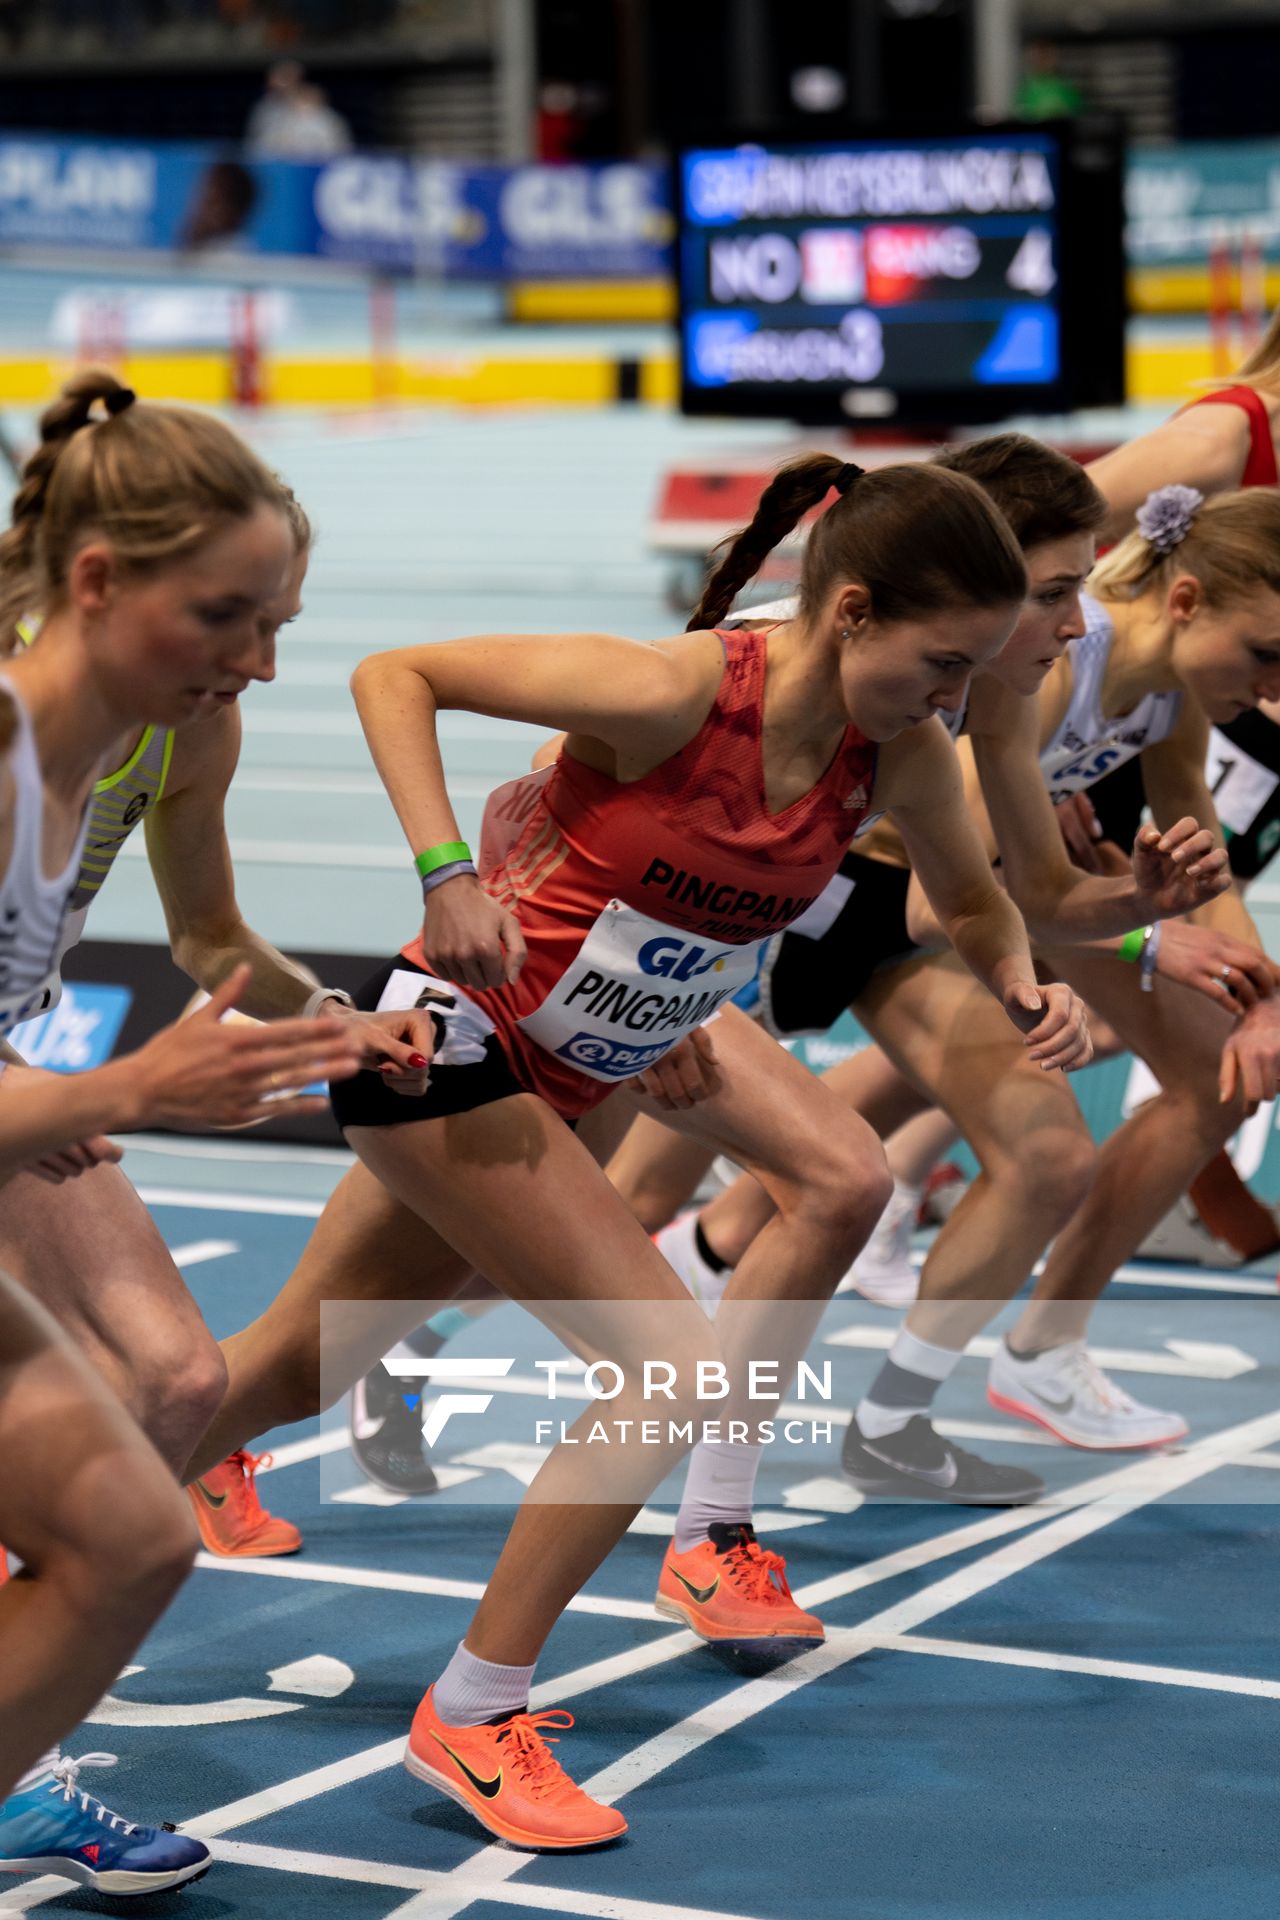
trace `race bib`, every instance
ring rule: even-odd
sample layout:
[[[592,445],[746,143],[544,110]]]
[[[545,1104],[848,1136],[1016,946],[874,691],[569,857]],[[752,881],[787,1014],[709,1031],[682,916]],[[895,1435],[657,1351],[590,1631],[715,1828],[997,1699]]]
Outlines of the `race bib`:
[[[612,1083],[645,1071],[753,978],[762,940],[732,947],[685,933],[613,899],[599,915],[568,970],[541,1005],[517,1024],[535,1043],[593,1079]]]
[[[1220,822],[1228,834],[1243,833],[1251,827],[1280,783],[1279,775],[1246,753],[1234,742],[1215,728],[1211,731],[1206,763],[1206,778],[1211,790]]]

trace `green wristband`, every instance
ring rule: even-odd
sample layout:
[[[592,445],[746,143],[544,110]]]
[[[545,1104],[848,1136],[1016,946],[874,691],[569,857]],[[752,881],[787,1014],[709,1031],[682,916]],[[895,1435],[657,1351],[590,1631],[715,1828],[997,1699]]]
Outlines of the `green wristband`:
[[[1152,929],[1148,927],[1141,929],[1136,929],[1127,934],[1123,939],[1118,950],[1118,959],[1127,962],[1136,962],[1140,959],[1145,941],[1150,936]]]
[[[467,843],[460,841],[441,843],[418,854],[414,861],[415,868],[421,878],[425,878],[434,871],[443,866],[460,862],[472,862],[472,855]]]

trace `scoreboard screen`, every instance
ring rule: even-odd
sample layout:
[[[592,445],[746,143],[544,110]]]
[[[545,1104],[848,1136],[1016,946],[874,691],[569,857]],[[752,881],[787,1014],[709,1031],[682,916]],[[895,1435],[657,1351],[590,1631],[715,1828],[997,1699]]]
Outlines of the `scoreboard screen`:
[[[810,145],[744,145],[687,151],[678,159],[679,261],[682,402],[685,412],[790,417],[821,425],[880,420],[937,424],[977,423],[1024,410],[1047,412],[1123,401],[1123,269],[1120,153],[1115,141],[1068,127],[968,131],[949,137]]]

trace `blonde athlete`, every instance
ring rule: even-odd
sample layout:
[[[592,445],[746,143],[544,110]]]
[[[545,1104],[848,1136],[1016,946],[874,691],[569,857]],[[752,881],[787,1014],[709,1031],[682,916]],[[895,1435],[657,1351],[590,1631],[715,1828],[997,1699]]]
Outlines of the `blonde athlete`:
[[[41,419],[42,447],[28,464],[0,550],[0,596],[9,635],[17,612],[34,607],[45,620],[40,648],[0,669],[0,1035],[56,1000],[74,882],[81,866],[95,779],[112,747],[130,727],[185,722],[270,672],[264,658],[263,619],[283,588],[292,546],[278,482],[220,423],[176,410],[135,407],[133,394],[110,375],[79,375]],[[0,1870],[52,1870],[103,1892],[146,1892],[182,1884],[207,1868],[204,1844],[127,1822],[77,1787],[78,1762],[62,1760],[53,1743],[102,1692],[184,1575],[192,1554],[191,1526],[159,1456],[43,1308],[7,1276],[0,1276],[0,1432],[11,1468],[0,1482],[0,1535],[23,1559],[22,1572],[0,1592],[0,1781],[10,1792],[0,1808]],[[218,1025],[248,977],[237,968],[195,1020],[165,1031],[134,1055],[73,1079],[33,1072],[6,1053],[0,1065],[0,1176],[6,1217],[16,1169],[38,1155],[106,1156],[105,1128],[245,1122],[265,1115],[271,1088],[306,1083],[326,1061],[349,1073],[359,1061],[339,1021],[294,1021],[252,1032]]]
[[[239,707],[232,699],[179,728],[149,726],[126,737],[114,768],[97,781],[59,960],[81,939],[88,913],[132,830],[143,825],[149,863],[162,901],[175,963],[209,993],[240,965],[252,969],[237,1009],[260,1021],[323,1012],[346,1017],[351,1041],[386,1073],[411,1092],[420,1086],[431,1029],[424,1015],[356,1017],[347,994],[321,984],[246,924],[238,906],[224,819],[225,798],[238,761],[241,733]],[[154,1224],[124,1177],[108,1165],[86,1174],[92,1150],[82,1147],[43,1160],[9,1185],[0,1215],[0,1263],[40,1294],[179,1473],[216,1404],[223,1373],[217,1349]],[[263,1510],[255,1488],[256,1457],[242,1450],[194,1482],[188,1492],[205,1548],[225,1556],[259,1557],[297,1551],[302,1537],[291,1523]],[[293,553],[283,589],[264,617],[263,657],[268,667],[278,631],[298,616],[312,533],[298,501],[281,486],[293,539]],[[42,1181],[69,1181],[78,1174],[52,1207]],[[24,621],[19,638],[34,640],[34,629]]]

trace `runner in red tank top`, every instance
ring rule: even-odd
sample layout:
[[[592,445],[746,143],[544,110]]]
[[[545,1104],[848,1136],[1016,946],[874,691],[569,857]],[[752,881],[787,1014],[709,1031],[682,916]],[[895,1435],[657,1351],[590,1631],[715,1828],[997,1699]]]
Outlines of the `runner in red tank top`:
[[[483,1001],[520,1082],[567,1115],[579,1114],[600,1101],[621,1081],[644,1071],[752,978],[760,944],[806,910],[826,886],[869,807],[877,748],[848,726],[818,784],[778,813],[769,813],[763,791],[761,745],[767,653],[766,637],[760,632],[723,631],[724,670],[710,714],[691,742],[649,773],[625,785],[565,754],[540,786],[532,815],[504,860],[483,878],[487,893],[518,915],[529,949],[520,977]],[[416,966],[431,971],[421,934],[402,951]]]
[[[407,1766],[514,1844],[567,1849],[616,1838],[626,1822],[572,1786],[525,1709],[535,1661],[552,1626],[702,1422],[695,1363],[723,1363],[733,1387],[714,1412],[760,1429],[739,1375],[747,1351],[793,1374],[824,1304],[888,1197],[883,1155],[869,1128],[737,1010],[719,1007],[706,1098],[673,1118],[753,1170],[776,1202],[777,1217],[739,1266],[713,1329],[561,1117],[581,1114],[639,1068],[661,1077],[664,1054],[713,1010],[760,938],[791,921],[828,880],[864,809],[891,809],[948,935],[1047,1068],[1083,1064],[1090,1051],[1079,1002],[1064,986],[1037,987],[1021,916],[997,885],[963,805],[953,747],[933,716],[962,702],[971,672],[1004,644],[1025,593],[1025,571],[1009,530],[973,482],[931,466],[882,469],[872,476],[817,455],[781,471],[716,573],[688,634],[650,646],[600,635],[502,636],[401,650],[366,661],[352,683],[372,749],[425,881],[424,935],[367,982],[363,1004],[438,1008],[443,1031],[427,1094],[402,1097],[370,1073],[334,1108],[362,1162],[339,1186],[292,1281],[265,1317],[229,1344],[229,1398],[206,1444],[214,1460],[275,1422],[313,1411],[316,1327],[327,1300],[324,1397],[334,1397],[476,1270],[535,1312],[573,1347],[614,1363],[623,1382],[606,1409],[617,1432],[653,1412],[639,1388],[646,1361],[669,1364],[674,1388],[655,1444],[591,1447],[594,1405],[544,1460],[464,1642],[417,1712]],[[435,731],[440,708],[465,709],[565,730],[566,747],[511,851],[483,888],[457,835]],[[703,1541],[707,1578],[685,1582],[697,1605],[719,1604],[722,1639],[815,1641],[823,1627],[790,1599],[779,1556],[763,1553],[745,1521]],[[719,634],[715,625],[776,543],[835,486],[838,497],[809,540],[799,616],[751,639]],[[750,1467],[734,1492],[747,1514],[759,1445],[729,1445]],[[376,1317],[348,1308],[378,1298],[394,1304]]]

